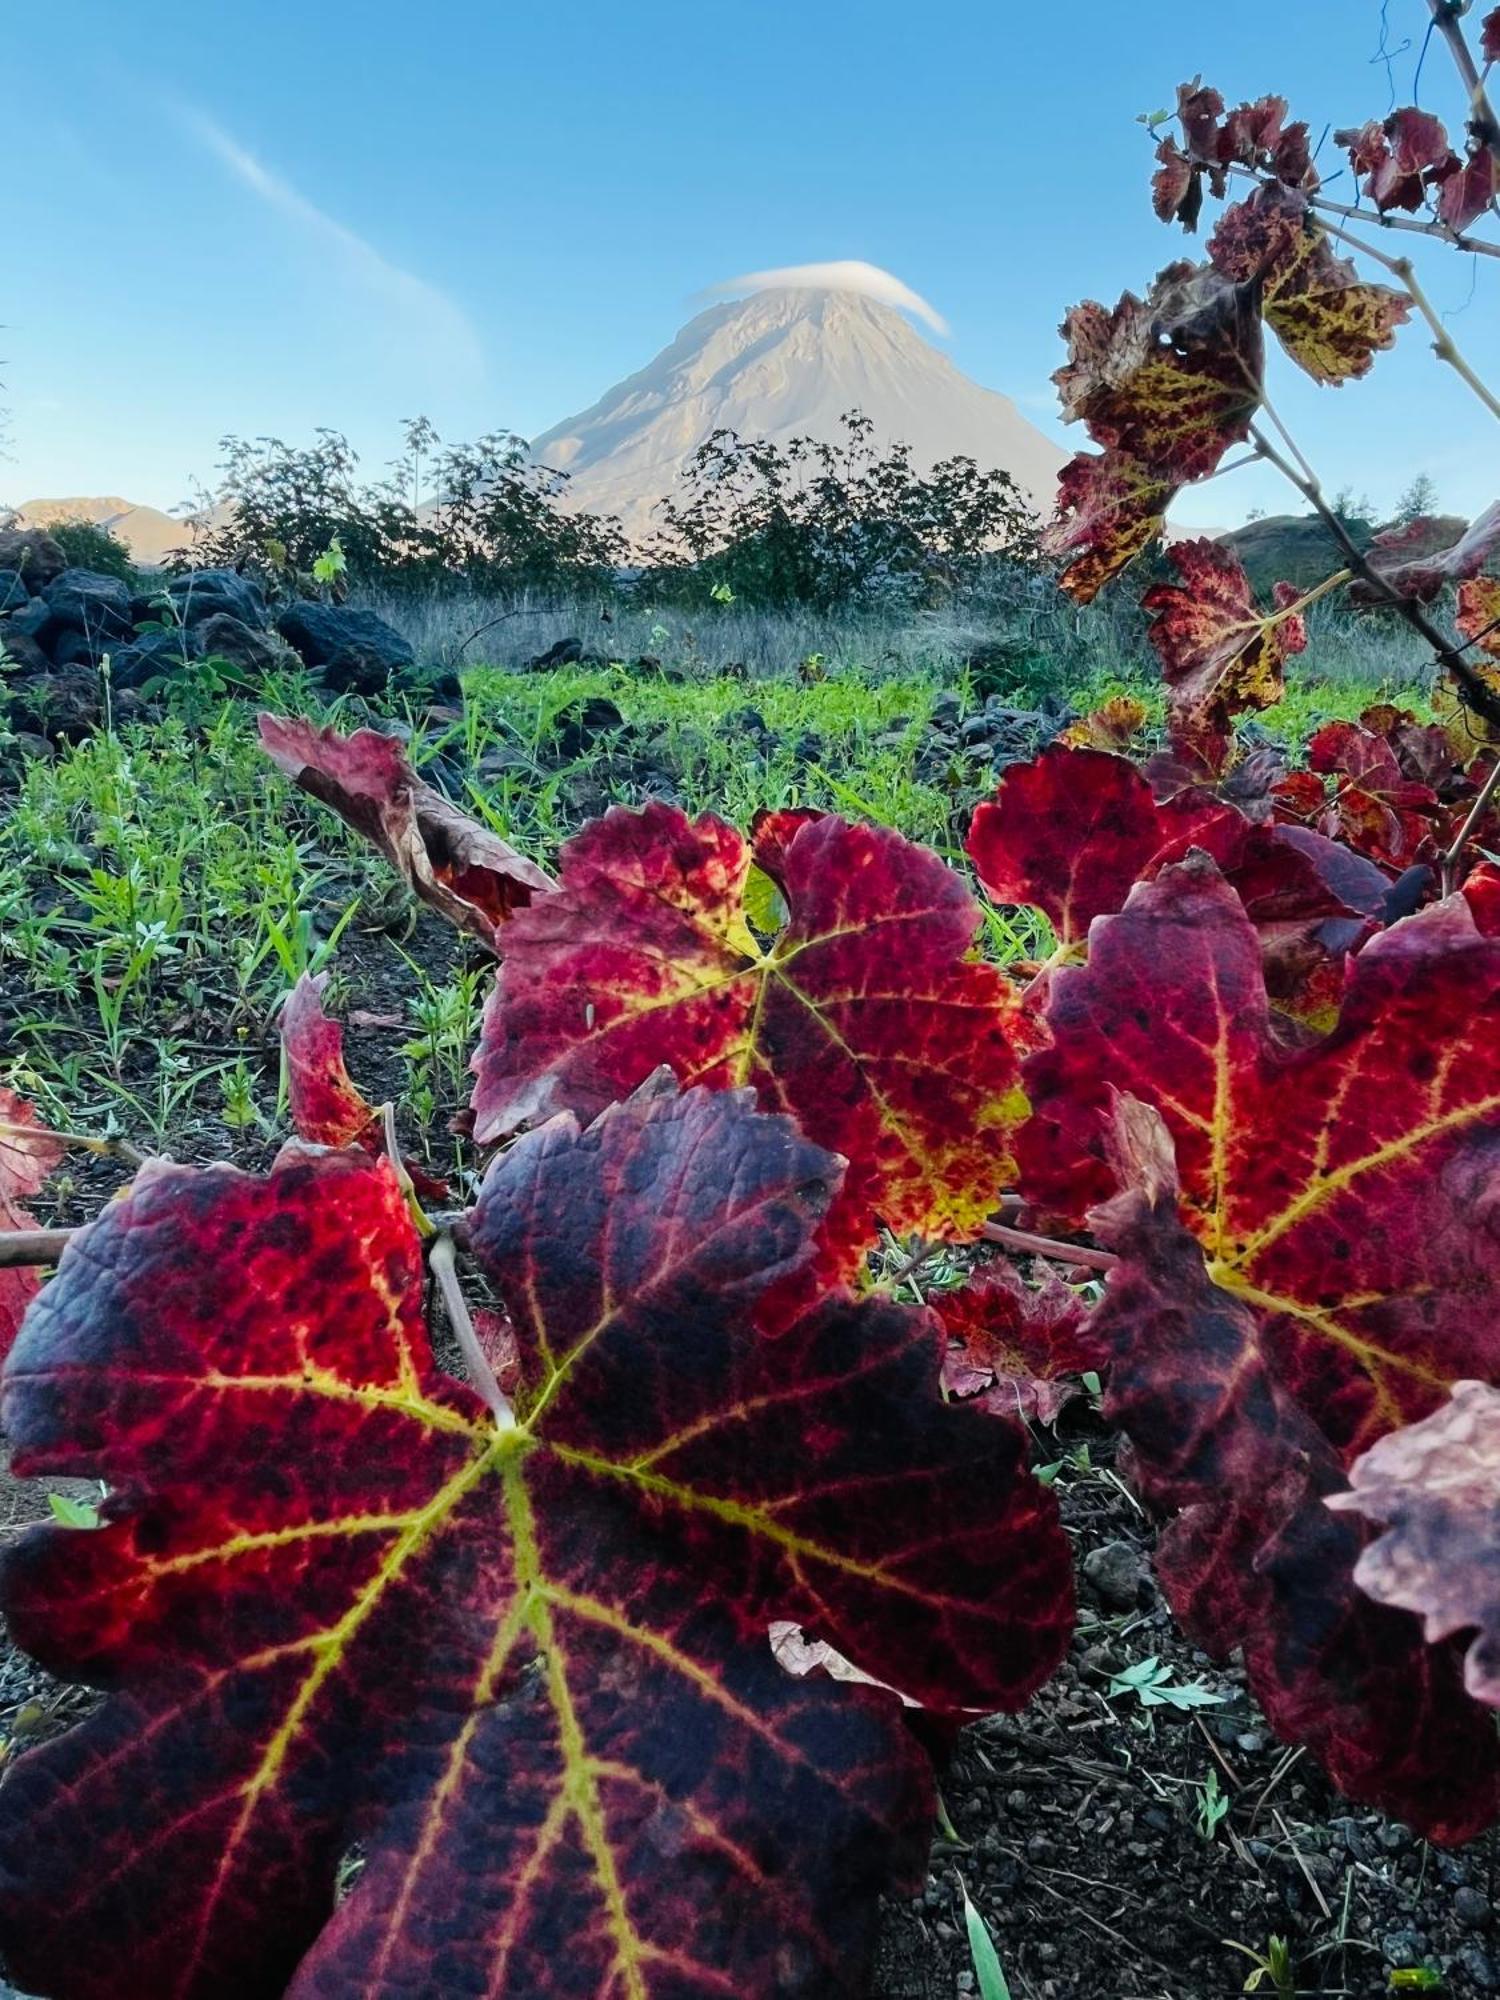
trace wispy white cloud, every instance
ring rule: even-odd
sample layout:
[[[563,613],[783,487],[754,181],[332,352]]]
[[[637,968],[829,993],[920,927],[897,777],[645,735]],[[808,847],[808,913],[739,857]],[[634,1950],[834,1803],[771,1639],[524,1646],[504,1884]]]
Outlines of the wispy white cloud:
[[[743,275],[713,287],[710,296],[723,296],[774,289],[829,289],[850,291],[912,313],[942,336],[949,331],[947,323],[928,302],[892,274],[867,262],[856,260],[837,260],[772,269]]]
[[[348,284],[359,289],[400,320],[405,334],[419,345],[425,360],[449,374],[474,382],[484,375],[483,351],[477,330],[462,308],[442,290],[390,261],[368,241],[323,210],[265,164],[199,108],[174,106],[185,129],[242,185],[327,254]]]

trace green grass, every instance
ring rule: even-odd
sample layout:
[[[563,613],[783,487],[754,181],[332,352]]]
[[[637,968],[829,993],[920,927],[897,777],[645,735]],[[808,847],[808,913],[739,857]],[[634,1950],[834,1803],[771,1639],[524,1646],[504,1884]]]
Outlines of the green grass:
[[[27,760],[0,811],[0,1025],[11,1053],[5,1075],[59,1121],[162,1143],[190,1113],[219,1130],[270,1129],[278,1105],[270,1020],[299,973],[375,950],[405,1018],[403,1095],[427,1118],[463,1101],[465,1057],[484,983],[447,939],[412,957],[412,905],[387,868],[332,816],[283,781],[257,749],[252,706],[185,686],[175,718],[103,731],[48,760]],[[807,678],[703,673],[681,682],[615,667],[518,674],[483,667],[468,673],[462,719],[423,730],[414,700],[389,718],[412,729],[411,754],[448,785],[468,783],[468,806],[525,851],[550,864],[562,839],[609,803],[665,794],[746,827],[760,807],[817,806],[887,824],[965,868],[961,839],[972,804],[993,782],[984,762],[959,755],[934,762],[927,722],[945,684],[980,706],[964,670],[811,669]],[[1299,677],[1257,726],[1296,751],[1320,721],[1355,714],[1382,690]],[[1050,942],[1039,918],[987,908],[983,949],[1000,960],[1045,955]],[[1107,664],[1071,697],[1083,709],[1124,691],[1140,695],[1159,723],[1162,693]],[[558,746],[581,702],[609,700],[623,721],[564,759]],[[317,705],[304,681],[267,690],[267,703],[327,716],[346,725],[371,719],[358,704]]]

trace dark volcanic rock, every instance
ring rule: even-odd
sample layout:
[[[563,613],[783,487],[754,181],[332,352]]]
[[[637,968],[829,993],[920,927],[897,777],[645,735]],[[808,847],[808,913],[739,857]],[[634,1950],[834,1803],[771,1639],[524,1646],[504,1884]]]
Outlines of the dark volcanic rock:
[[[14,570],[23,575],[32,591],[38,591],[67,569],[68,559],[63,547],[50,535],[39,529],[0,529],[0,568]]]
[[[66,569],[49,584],[43,594],[52,617],[60,625],[88,635],[93,641],[131,637],[131,589],[119,578],[82,569]]]
[[[254,628],[233,615],[217,613],[191,626],[189,636],[195,656],[220,658],[248,677],[258,680],[273,672],[298,665],[298,656],[286,642],[273,633]]]
[[[35,639],[24,633],[13,630],[6,622],[0,622],[0,665],[11,679],[21,676],[50,671],[51,663],[44,650]]]
[[[24,578],[19,571],[11,569],[0,569],[0,614],[13,611],[26,603],[31,594]]]
[[[392,676],[414,664],[413,649],[400,633],[373,613],[363,610],[304,602],[292,606],[278,621],[277,628],[301,656],[306,665],[319,671],[326,685],[336,692],[378,693],[387,686]]]
[[[197,656],[196,649],[189,635],[176,628],[139,633],[131,644],[114,652],[111,657],[111,672],[114,686],[124,689],[138,689],[157,677],[181,672],[189,661]]]
[[[263,629],[268,623],[267,606],[259,585],[231,570],[217,569],[191,572],[173,578],[166,589],[184,624],[192,625],[211,617],[228,616],[251,628]]]

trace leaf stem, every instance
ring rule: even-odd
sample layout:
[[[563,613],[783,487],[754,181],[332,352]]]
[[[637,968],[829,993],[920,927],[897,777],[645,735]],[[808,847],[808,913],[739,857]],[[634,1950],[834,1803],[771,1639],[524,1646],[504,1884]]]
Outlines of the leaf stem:
[[[452,1236],[444,1231],[432,1240],[428,1254],[428,1263],[475,1388],[495,1416],[498,1427],[502,1430],[515,1429],[517,1423],[514,1408],[502,1389],[480,1342],[458,1279],[456,1264],[456,1249]]]
[[[1008,1249],[1048,1257],[1062,1263],[1078,1265],[1102,1271],[1112,1270],[1120,1260],[1113,1252],[1081,1246],[992,1222],[986,1222],[979,1228],[982,1239]]]

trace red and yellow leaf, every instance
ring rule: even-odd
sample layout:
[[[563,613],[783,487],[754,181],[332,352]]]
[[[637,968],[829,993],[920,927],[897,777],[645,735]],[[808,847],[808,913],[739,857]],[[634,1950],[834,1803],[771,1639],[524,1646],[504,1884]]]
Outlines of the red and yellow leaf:
[[[1154,1566],[1164,1593],[1191,1635],[1220,1658],[1241,1648],[1251,1686],[1278,1735],[1309,1747],[1342,1789],[1415,1824],[1435,1840],[1462,1841],[1487,1827],[1500,1804],[1494,1722],[1464,1694],[1457,1654],[1427,1646],[1413,1620],[1370,1602],[1354,1581],[1364,1539],[1355,1524],[1330,1513],[1325,1502],[1344,1484],[1339,1455],[1286,1383],[1266,1350],[1264,1319],[1246,1300],[1214,1285],[1196,1238],[1179,1222],[1160,1159],[1144,1164],[1127,1143],[1119,1157],[1128,1188],[1097,1221],[1121,1257],[1092,1328],[1098,1344],[1094,1365],[1110,1371],[1104,1413],[1130,1435],[1134,1477],[1145,1498],[1175,1515],[1158,1539]],[[1124,1125],[1156,1115],[1137,1105],[1122,1107]]]
[[[551,887],[551,877],[498,836],[468,816],[415,774],[398,740],[364,728],[346,737],[331,727],[320,729],[303,719],[260,716],[261,743],[278,767],[304,790],[327,805],[381,852],[417,895],[457,927],[496,949],[499,930],[514,912]]]
[[[1133,458],[1155,476],[1180,484],[1212,473],[1229,445],[1244,438],[1261,394],[1263,357],[1259,315],[1249,289],[1226,281],[1213,267],[1177,263],[1161,271],[1145,301],[1128,292],[1112,310],[1090,300],[1070,310],[1061,330],[1068,344],[1068,360],[1054,375],[1066,421],[1083,420],[1095,443]]]
[[[763,1105],[795,1114],[811,1138],[849,1160],[848,1180],[823,1231],[819,1272],[833,1279],[854,1275],[880,1218],[899,1233],[961,1237],[985,1219],[1008,1175],[1008,1135],[1024,1113],[1014,1041],[1023,1029],[1018,998],[998,970],[969,957],[981,914],[963,881],[934,856],[890,831],[819,816],[797,827],[774,859],[789,916],[782,932],[764,944],[745,921],[744,896],[753,850],[738,832],[710,815],[691,822],[677,809],[655,804],[638,813],[616,808],[566,844],[558,890],[512,921],[475,1062],[475,1136],[482,1144],[562,1108],[588,1118],[668,1064],[682,1083],[754,1087]]]
[[[1500,659],[1500,577],[1480,576],[1463,581],[1459,586],[1456,623],[1463,636],[1491,658]]]
[[[1444,546],[1438,524],[1421,517],[1377,534],[1367,559],[1388,589],[1419,602],[1432,602],[1447,585],[1476,578],[1500,547],[1500,500],[1471,521],[1457,541]],[[1362,580],[1349,587],[1350,600],[1378,605],[1389,599],[1373,585]]]
[[[1130,455],[1113,450],[1102,453],[1080,452],[1064,466],[1059,476],[1056,516],[1040,537],[1043,553],[1067,560],[1059,579],[1060,587],[1080,603],[1087,603],[1132,560],[1160,537],[1165,511],[1180,482],[1165,480]]]
[[[1477,1700],[1500,1707],[1500,1389],[1481,1381],[1456,1382],[1449,1402],[1423,1420],[1380,1439],[1350,1470],[1350,1491],[1333,1495],[1329,1504],[1342,1511],[1357,1511],[1385,1529],[1361,1554],[1355,1572],[1356,1583],[1378,1602],[1421,1614],[1427,1639],[1435,1643],[1464,1632],[1476,1633],[1465,1658],[1465,1685]]]
[[[63,2000],[191,2000],[458,1992],[677,2000],[865,1991],[880,1889],[919,1880],[932,1801],[930,1774],[891,1692],[781,1672],[766,1633],[789,1619],[892,1688],[953,1709],[1019,1704],[1060,1659],[1071,1623],[1067,1544],[1014,1426],[939,1401],[940,1344],[924,1314],[838,1298],[775,1342],[753,1331],[756,1296],[804,1257],[837,1164],[740,1094],[696,1091],[617,1106],[585,1133],[564,1119],[518,1143],[493,1165],[469,1227],[513,1320],[521,1380],[510,1423],[435,1366],[422,1320],[421,1253],[390,1169],[355,1152],[289,1151],[269,1177],[155,1166],[77,1240],[30,1318],[5,1376],[4,1415],[23,1471],[99,1477],[113,1489],[97,1532],[36,1529],[8,1556],[3,1592],[13,1633],[53,1671],[111,1691],[77,1729],[16,1761],[0,1799],[1,1940],[12,1975]],[[341,1896],[340,1864],[357,1843],[363,1863]]]
[[[1225,731],[1241,712],[1272,706],[1284,696],[1283,665],[1288,656],[1305,650],[1308,636],[1303,618],[1289,608],[1300,600],[1290,585],[1277,584],[1275,609],[1263,613],[1255,606],[1247,573],[1231,552],[1209,538],[1174,543],[1166,553],[1180,581],[1154,585],[1142,598],[1142,608],[1155,616],[1147,634],[1161,661],[1175,713],[1188,733]]]
[[[996,1262],[961,1286],[931,1292],[928,1301],[950,1343],[943,1367],[943,1384],[950,1395],[1003,1416],[1051,1423],[1081,1388],[1068,1378],[1093,1367],[1093,1350],[1083,1334],[1088,1313],[1084,1301],[1053,1273],[1034,1285],[1025,1283],[1010,1264]]]
[[[1410,302],[1402,293],[1361,279],[1351,260],[1337,256],[1303,195],[1283,185],[1271,185],[1224,212],[1208,248],[1214,266],[1227,279],[1258,292],[1261,312],[1290,357],[1319,383],[1336,384],[1367,374],[1376,352],[1392,346],[1396,330],[1409,316]]]
[[[1066,1217],[1110,1188],[1113,1095],[1123,1089],[1165,1121],[1180,1178],[1181,1243],[1173,1204],[1157,1193],[1150,1222],[1138,1202],[1099,1225],[1128,1261],[1100,1336],[1133,1385],[1121,1416],[1162,1502],[1191,1510],[1209,1499],[1210,1465],[1219,1505],[1183,1527],[1163,1576],[1175,1600],[1217,1644],[1252,1636],[1251,1677],[1276,1726],[1308,1734],[1342,1785],[1451,1839],[1488,1821],[1496,1807],[1494,1747],[1466,1750],[1464,1782],[1445,1802],[1425,1788],[1411,1744],[1393,1733],[1401,1703],[1386,1683],[1449,1685],[1440,1665],[1408,1658],[1396,1671],[1398,1620],[1369,1664],[1385,1690],[1367,1705],[1344,1653],[1339,1689],[1318,1688],[1333,1663],[1305,1641],[1339,1594],[1346,1572],[1331,1573],[1322,1598],[1311,1581],[1349,1524],[1329,1528],[1319,1498],[1378,1437],[1433,1410],[1457,1378],[1500,1375],[1500,1250],[1487,1222],[1500,1154],[1500,942],[1481,935],[1463,898],[1454,898],[1383,931],[1353,959],[1338,1025],[1322,1040],[1289,1051],[1273,1033],[1255,929],[1210,862],[1196,856],[1137,889],[1122,913],[1094,927],[1088,965],[1056,974],[1048,1014],[1055,1045],[1027,1062],[1024,1078],[1037,1110],[1019,1140],[1023,1192]],[[1322,1699],[1339,1715],[1332,1738],[1314,1722]]]

